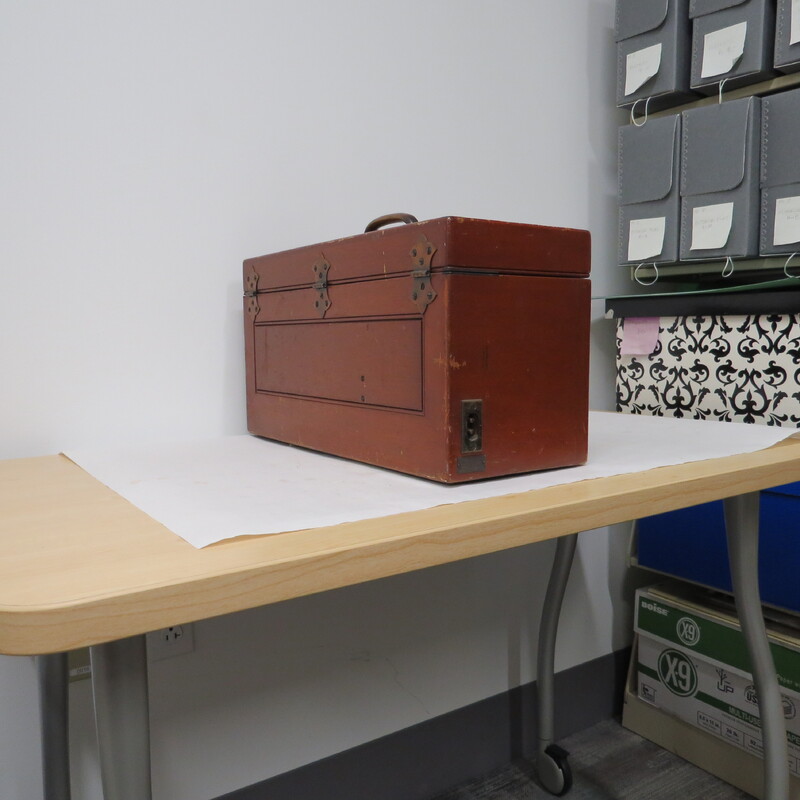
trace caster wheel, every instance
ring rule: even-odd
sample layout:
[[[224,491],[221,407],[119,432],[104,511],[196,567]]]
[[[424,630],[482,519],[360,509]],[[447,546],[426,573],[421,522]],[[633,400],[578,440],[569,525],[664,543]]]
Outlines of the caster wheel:
[[[568,752],[556,745],[549,745],[538,758],[536,766],[537,775],[540,782],[547,791],[556,796],[561,796],[567,793],[572,785],[572,775],[568,760]]]

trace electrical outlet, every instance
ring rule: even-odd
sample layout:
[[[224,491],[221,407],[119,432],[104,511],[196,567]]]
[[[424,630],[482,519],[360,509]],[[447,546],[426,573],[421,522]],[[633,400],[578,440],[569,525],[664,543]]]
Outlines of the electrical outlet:
[[[194,650],[193,624],[189,623],[177,625],[151,632],[147,634],[147,646],[148,658],[151,662],[189,653]]]

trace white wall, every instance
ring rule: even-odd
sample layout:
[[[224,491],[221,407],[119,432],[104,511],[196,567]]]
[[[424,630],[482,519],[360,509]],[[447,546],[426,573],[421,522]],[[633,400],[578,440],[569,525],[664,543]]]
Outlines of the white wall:
[[[372,216],[400,209],[423,219],[452,214],[585,228],[592,232],[594,295],[625,291],[623,277],[614,265],[616,113],[613,107],[613,0],[407,0],[402,4],[361,0],[174,0],[163,2],[0,0],[0,457],[33,456],[79,446],[236,433],[245,431],[240,271],[242,258],[358,232]],[[208,799],[534,679],[530,655],[553,545],[548,543],[197,624],[195,654],[151,665],[154,795],[157,800]],[[622,537],[601,532],[583,539],[569,588],[557,662],[561,670],[626,644]],[[33,800],[40,796],[33,659],[0,658],[0,797]],[[72,686],[75,797],[100,798],[86,681]],[[611,329],[594,302],[592,395],[593,407],[612,407]]]

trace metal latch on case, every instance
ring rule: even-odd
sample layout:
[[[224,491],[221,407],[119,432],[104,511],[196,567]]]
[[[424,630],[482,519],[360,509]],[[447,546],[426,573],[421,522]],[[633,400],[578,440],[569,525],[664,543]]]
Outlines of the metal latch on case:
[[[461,452],[466,453],[479,452],[482,448],[482,400],[463,400],[461,404]]]
[[[247,298],[245,305],[247,312],[254,321],[260,311],[257,298],[258,286],[259,277],[258,274],[252,266],[248,266],[244,281],[244,297]]]
[[[328,272],[330,268],[330,264],[324,256],[323,256],[312,265],[315,279],[311,286],[316,291],[315,310],[319,317],[323,318],[327,312],[331,304],[328,292]]]
[[[482,417],[482,400],[474,399],[472,400],[463,400],[461,404],[461,456],[457,458],[456,466],[458,474],[465,474],[481,472],[486,469],[486,455],[481,453],[482,447],[483,422]]]
[[[423,236],[411,250],[409,254],[412,260],[412,278],[413,282],[411,294],[411,298],[421,314],[425,313],[426,307],[436,299],[437,294],[431,283],[431,262],[437,248]]]

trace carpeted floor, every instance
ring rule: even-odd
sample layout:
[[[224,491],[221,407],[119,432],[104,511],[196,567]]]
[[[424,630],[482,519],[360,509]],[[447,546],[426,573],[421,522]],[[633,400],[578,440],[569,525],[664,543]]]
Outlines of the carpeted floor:
[[[750,796],[719,780],[691,764],[625,729],[617,721],[606,721],[559,742],[570,754],[569,761],[573,776],[573,787],[565,797],[572,800],[752,800]],[[552,796],[536,784],[531,764],[520,762],[468,783],[439,796],[434,800],[552,800]]]

